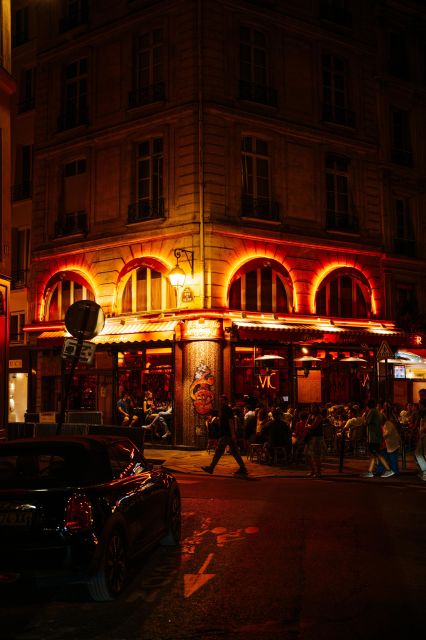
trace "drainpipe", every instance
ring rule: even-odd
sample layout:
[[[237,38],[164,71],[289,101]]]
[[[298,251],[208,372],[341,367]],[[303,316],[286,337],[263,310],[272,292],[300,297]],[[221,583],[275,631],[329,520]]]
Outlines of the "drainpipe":
[[[202,0],[198,0],[197,5],[197,43],[198,65],[198,181],[199,203],[199,241],[200,263],[200,293],[201,307],[204,311],[205,305],[205,249],[204,245],[205,239],[204,214],[204,146],[203,113],[204,108],[203,101],[203,70],[202,47]]]

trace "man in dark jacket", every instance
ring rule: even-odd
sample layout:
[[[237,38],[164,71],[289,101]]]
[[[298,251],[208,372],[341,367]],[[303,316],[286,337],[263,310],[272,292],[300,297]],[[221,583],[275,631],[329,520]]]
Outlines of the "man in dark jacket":
[[[231,453],[239,465],[239,470],[235,471],[235,475],[247,475],[247,469],[243,461],[237,445],[236,438],[234,416],[228,400],[227,396],[221,395],[221,405],[219,415],[219,440],[212,460],[209,466],[204,466],[200,469],[212,475],[215,467],[228,446]]]
[[[290,460],[291,452],[291,430],[289,425],[283,418],[281,409],[273,409],[272,418],[268,425],[268,437],[264,447],[265,451],[270,458],[274,448],[277,447],[283,447],[285,448],[287,460]]]

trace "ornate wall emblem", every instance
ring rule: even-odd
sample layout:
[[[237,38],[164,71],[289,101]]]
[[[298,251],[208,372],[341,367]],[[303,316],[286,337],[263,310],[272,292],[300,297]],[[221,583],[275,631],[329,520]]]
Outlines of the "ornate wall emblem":
[[[200,362],[195,372],[193,380],[190,386],[190,395],[195,412],[200,415],[205,415],[211,412],[213,408],[214,396],[213,390],[216,379],[209,367],[204,362]]]

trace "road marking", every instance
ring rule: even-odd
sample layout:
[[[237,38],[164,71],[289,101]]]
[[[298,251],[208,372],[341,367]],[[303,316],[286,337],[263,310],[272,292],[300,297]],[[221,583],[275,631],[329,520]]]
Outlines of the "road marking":
[[[215,554],[210,553],[200,569],[197,574],[184,574],[184,597],[188,598],[194,594],[198,590],[203,586],[217,574],[208,574],[204,573],[211,561]]]

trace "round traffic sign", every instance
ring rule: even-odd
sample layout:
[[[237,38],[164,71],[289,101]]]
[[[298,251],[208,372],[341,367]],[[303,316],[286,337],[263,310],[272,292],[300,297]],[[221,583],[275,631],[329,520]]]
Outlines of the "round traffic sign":
[[[72,304],[68,309],[65,315],[65,324],[67,331],[74,337],[83,340],[89,340],[98,335],[103,328],[105,323],[105,315],[100,305],[93,301],[87,300],[81,300]]]

